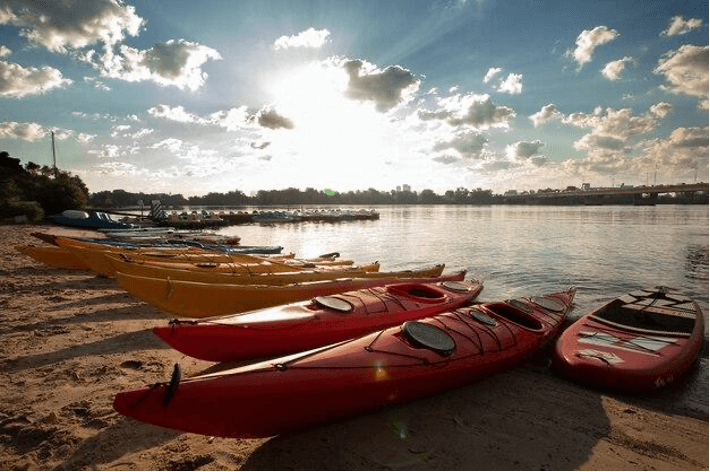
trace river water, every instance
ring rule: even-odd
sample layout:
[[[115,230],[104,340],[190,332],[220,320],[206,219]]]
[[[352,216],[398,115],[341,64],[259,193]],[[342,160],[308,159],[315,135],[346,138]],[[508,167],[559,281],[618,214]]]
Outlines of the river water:
[[[485,288],[478,300],[490,301],[520,296],[541,294],[573,286],[578,288],[572,320],[617,296],[641,288],[662,285],[681,289],[700,304],[707,321],[708,309],[708,258],[709,226],[707,205],[609,206],[471,206],[434,205],[430,206],[379,206],[380,219],[369,221],[346,221],[338,223],[304,222],[269,225],[252,224],[222,228],[220,234],[239,235],[243,245],[282,245],[285,252],[294,252],[300,257],[311,257],[335,251],[359,264],[380,261],[382,271],[420,268],[438,263],[446,263],[446,272],[462,269],[469,271],[467,277],[483,280]],[[686,388],[682,402],[707,414],[708,396],[707,342],[698,371]]]

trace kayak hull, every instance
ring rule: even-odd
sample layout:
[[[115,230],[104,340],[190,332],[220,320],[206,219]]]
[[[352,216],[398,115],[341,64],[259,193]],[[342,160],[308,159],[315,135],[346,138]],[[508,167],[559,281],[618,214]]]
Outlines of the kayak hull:
[[[372,333],[357,339],[257,364],[180,381],[178,366],[170,382],[116,394],[113,406],[120,413],[147,423],[181,431],[221,437],[268,437],[411,400],[467,384],[513,367],[537,350],[557,332],[570,309],[574,294],[572,290],[548,297],[557,301],[560,311],[552,312],[542,308],[527,299],[520,299],[515,307],[506,302],[490,303],[455,310]]]
[[[349,278],[337,278],[326,280],[279,285],[254,284],[215,284],[156,278],[140,277],[118,272],[116,277],[121,287],[135,297],[176,316],[191,318],[200,318],[241,313],[306,300],[318,296],[325,296],[347,291],[384,285],[403,280],[430,282],[432,278],[439,278],[443,270],[443,265],[416,271],[365,273]],[[440,280],[463,280],[465,272],[446,276]]]
[[[295,265],[288,271],[282,270],[282,263],[275,266],[268,262],[260,264],[233,265],[231,273],[224,270],[214,270],[201,264],[195,264],[189,269],[131,259],[130,260],[112,255],[106,255],[112,265],[115,273],[119,272],[136,276],[152,278],[199,282],[211,284],[258,284],[283,285],[301,282],[324,280],[346,277],[367,277],[367,272],[379,272],[379,263],[353,267],[329,265],[325,266],[317,265],[310,269],[302,269]]]
[[[87,270],[90,268],[80,259],[67,249],[54,246],[44,246],[24,245],[15,247],[18,251],[29,256],[38,261],[56,268],[71,270]]]
[[[191,250],[184,248],[173,250],[169,248],[152,248],[132,249],[115,247],[81,241],[63,237],[56,237],[55,241],[61,247],[70,251],[94,272],[106,277],[114,277],[117,270],[117,265],[126,266],[112,259],[118,259],[136,264],[153,264],[153,269],[164,268],[184,271],[189,270],[195,273],[233,274],[245,274],[291,272],[306,270],[306,268],[319,268],[318,263],[303,263],[297,260],[280,260],[246,254],[232,254],[212,253],[201,250]],[[352,268],[353,272],[366,272],[379,270],[379,264],[375,263],[358,268]],[[329,269],[338,270],[338,266],[328,266]],[[339,277],[334,274],[330,278]],[[192,278],[199,278],[195,274]]]
[[[325,300],[318,299],[260,310],[244,314],[212,318],[201,321],[173,320],[170,324],[153,328],[153,333],[179,352],[195,358],[215,362],[227,362],[283,355],[315,348],[353,338],[406,321],[425,317],[462,306],[477,297],[483,286],[478,280],[457,282],[415,283],[404,282],[342,293]],[[334,300],[337,305],[333,308],[329,304]]]
[[[611,302],[583,316],[561,335],[555,346],[553,364],[558,371],[567,377],[584,384],[626,393],[640,393],[652,391],[676,382],[686,376],[698,356],[703,342],[704,324],[702,312],[697,304],[676,291],[660,287],[650,290],[639,290],[615,299]]]

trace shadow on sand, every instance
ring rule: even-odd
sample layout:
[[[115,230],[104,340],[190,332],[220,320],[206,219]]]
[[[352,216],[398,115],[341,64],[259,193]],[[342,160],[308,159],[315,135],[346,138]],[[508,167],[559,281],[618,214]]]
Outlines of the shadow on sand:
[[[130,332],[88,343],[74,345],[69,347],[50,352],[20,357],[6,361],[2,367],[7,372],[11,373],[29,369],[34,369],[79,357],[103,356],[108,354],[134,352],[139,350],[168,349],[168,345],[164,343],[152,333],[152,328]]]
[[[117,423],[101,430],[95,435],[83,441],[78,449],[68,458],[53,469],[56,470],[96,470],[98,465],[107,464],[135,451],[151,448],[172,440],[181,433],[137,422],[127,418],[121,418]]]
[[[504,373],[469,386],[424,399],[291,435],[272,438],[254,452],[241,468],[251,470],[294,469],[299,470],[395,469],[420,470],[573,470],[585,463],[599,440],[609,435],[610,425],[599,393],[561,382],[546,370],[524,367],[508,373]]]
[[[637,394],[629,394],[601,389],[589,386],[580,386],[583,388],[587,388],[600,394],[608,396],[622,402],[660,413],[687,416],[705,421],[709,420],[708,409],[708,360],[706,356],[697,360],[689,372],[682,378],[656,391]]]

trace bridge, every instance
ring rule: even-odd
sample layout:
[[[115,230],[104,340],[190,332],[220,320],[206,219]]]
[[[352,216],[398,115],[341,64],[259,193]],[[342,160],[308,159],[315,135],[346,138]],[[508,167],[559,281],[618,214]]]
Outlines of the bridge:
[[[657,203],[659,194],[676,194],[678,202],[687,203],[708,203],[709,183],[694,183],[690,184],[656,185],[650,186],[630,186],[599,188],[593,188],[585,190],[558,191],[533,193],[509,194],[503,196],[504,203],[513,204],[588,205],[621,204],[646,205],[653,205]]]

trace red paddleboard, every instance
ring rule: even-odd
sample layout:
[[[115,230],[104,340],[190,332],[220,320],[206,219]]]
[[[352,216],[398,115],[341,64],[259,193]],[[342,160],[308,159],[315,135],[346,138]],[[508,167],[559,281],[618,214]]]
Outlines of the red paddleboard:
[[[704,323],[702,312],[697,303],[675,290],[663,287],[647,290],[638,290],[618,298],[584,316],[563,332],[556,344],[553,362],[556,368],[566,376],[590,385],[631,393],[650,391],[662,387],[680,379],[688,372],[699,353],[703,341]]]
[[[380,287],[351,291],[327,297],[317,297],[309,302],[293,303],[242,314],[198,320],[172,320],[168,326],[157,326],[152,330],[156,335],[177,350],[189,356],[207,361],[224,362],[277,356],[303,351],[357,337],[410,320],[422,318],[460,307],[477,297],[484,286],[478,280],[465,281],[447,281],[432,283],[395,283]]]
[[[224,437],[268,437],[301,429],[316,424],[377,409],[385,405],[407,401],[463,385],[516,366],[558,332],[571,308],[575,289],[556,294],[477,305],[458,309],[372,333],[357,339],[256,364],[180,381],[180,372],[177,364],[171,381],[117,394],[113,407],[122,414],[150,424],[187,432]]]

